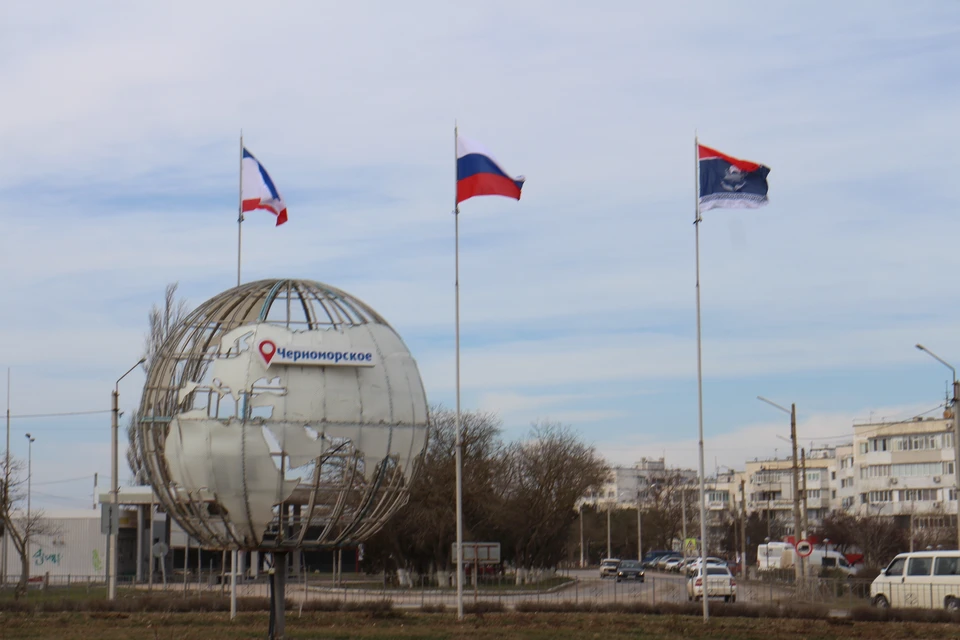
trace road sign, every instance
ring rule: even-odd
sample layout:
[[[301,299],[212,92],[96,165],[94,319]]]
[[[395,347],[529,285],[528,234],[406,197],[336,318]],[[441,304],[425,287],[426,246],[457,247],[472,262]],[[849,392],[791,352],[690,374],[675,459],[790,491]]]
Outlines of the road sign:
[[[158,542],[153,545],[152,549],[152,553],[154,557],[160,558],[164,556],[169,552],[169,548],[167,544],[163,542]]]
[[[463,542],[463,559],[465,563],[494,564],[500,563],[501,559],[501,545],[497,542]],[[456,542],[452,543],[451,556],[455,562],[457,547]]]
[[[810,555],[813,550],[813,546],[810,541],[804,539],[796,544],[796,548],[797,552],[800,557],[806,557]]]

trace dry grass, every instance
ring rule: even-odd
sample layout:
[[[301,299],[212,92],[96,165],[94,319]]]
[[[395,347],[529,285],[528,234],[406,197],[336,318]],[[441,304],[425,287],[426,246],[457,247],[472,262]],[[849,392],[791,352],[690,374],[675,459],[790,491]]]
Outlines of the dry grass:
[[[955,625],[908,622],[846,622],[838,624],[827,620],[716,617],[706,626],[696,617],[684,615],[645,615],[614,613],[499,613],[469,616],[465,622],[459,624],[452,614],[401,613],[391,609],[385,612],[308,612],[299,618],[294,610],[287,615],[287,637],[296,639],[319,638],[496,638],[500,640],[526,639],[563,640],[578,638],[599,638],[604,640],[641,637],[656,640],[702,639],[746,640],[779,640],[865,638],[872,640],[890,640],[902,638],[960,638],[960,630]],[[166,613],[66,612],[62,613],[0,613],[0,639],[31,640],[45,638],[68,640],[148,638],[153,640],[250,639],[266,637],[267,613],[242,613],[232,622],[225,613]]]

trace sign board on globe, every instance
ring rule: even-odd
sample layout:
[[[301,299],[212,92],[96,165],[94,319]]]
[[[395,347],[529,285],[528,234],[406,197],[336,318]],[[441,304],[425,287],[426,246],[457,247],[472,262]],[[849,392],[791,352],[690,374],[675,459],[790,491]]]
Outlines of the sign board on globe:
[[[800,557],[806,557],[811,554],[813,549],[813,545],[807,540],[802,540],[796,544],[796,548],[797,552]]]

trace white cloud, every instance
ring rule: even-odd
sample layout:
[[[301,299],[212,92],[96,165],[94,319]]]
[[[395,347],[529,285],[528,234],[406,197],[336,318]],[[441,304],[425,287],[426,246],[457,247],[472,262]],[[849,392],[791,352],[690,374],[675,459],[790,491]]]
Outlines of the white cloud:
[[[341,285],[379,310],[414,348],[431,396],[445,396],[453,387],[452,120],[492,148],[511,171],[528,175],[523,201],[471,200],[460,215],[464,390],[517,426],[541,415],[614,434],[652,432],[643,412],[665,410],[658,385],[695,376],[691,138],[771,165],[771,205],[762,211],[710,211],[702,228],[704,370],[708,384],[757,375],[782,382],[803,374],[919,367],[912,345],[923,340],[951,362],[960,358],[953,318],[960,310],[948,282],[957,265],[952,229],[954,197],[948,161],[957,145],[954,84],[942,80],[960,74],[960,47],[952,30],[959,13],[954,5],[885,8],[863,28],[863,6],[760,7],[735,2],[718,15],[713,5],[610,3],[591,8],[542,2],[496,3],[469,8],[436,1],[404,5],[285,3],[263,13],[255,3],[84,4],[58,2],[39,10],[26,2],[0,6],[0,81],[10,96],[0,128],[5,153],[0,158],[0,297],[0,362],[14,367],[18,406],[70,409],[101,406],[117,376],[139,356],[147,309],[174,280],[195,305],[234,284],[237,135],[241,129],[288,199],[291,222],[274,230],[269,216],[250,215],[244,227],[244,278],[299,276]],[[908,389],[893,399],[873,392],[874,404],[916,402]],[[653,391],[643,402],[629,401],[627,387]],[[252,44],[249,34],[283,34]],[[866,386],[851,374],[851,391]]]

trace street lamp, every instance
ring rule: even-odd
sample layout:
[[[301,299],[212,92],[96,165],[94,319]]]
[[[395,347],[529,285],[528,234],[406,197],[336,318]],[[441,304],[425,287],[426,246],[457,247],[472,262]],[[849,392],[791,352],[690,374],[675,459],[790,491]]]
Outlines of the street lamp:
[[[800,488],[797,452],[796,415],[796,405],[792,404],[789,410],[782,406],[768,399],[757,395],[757,399],[782,411],[790,415],[791,425],[791,437],[793,464],[793,505],[794,535],[795,543],[806,537],[806,531],[801,532],[800,505],[800,497],[799,492]],[[801,561],[796,563],[796,577],[799,578],[803,576],[803,563]]]
[[[955,487],[958,509],[957,525],[958,549],[960,549],[960,414],[960,384],[958,382],[955,368],[921,344],[915,344],[916,348],[926,353],[951,370],[953,381],[953,395],[952,404],[953,414],[955,465],[954,469]]]
[[[111,493],[111,501],[112,505],[110,523],[109,550],[108,558],[110,565],[110,573],[108,581],[108,600],[116,600],[117,580],[118,545],[117,537],[119,493],[118,462],[118,433],[119,411],[119,382],[135,369],[146,361],[145,356],[117,379],[112,395],[111,428],[111,482],[112,486]]]
[[[30,433],[26,433],[25,436],[28,442],[28,472],[27,481],[28,485],[27,506],[27,514],[25,531],[27,555],[29,556],[29,551],[30,539],[33,527],[31,520],[32,477],[32,445],[35,439]]]

